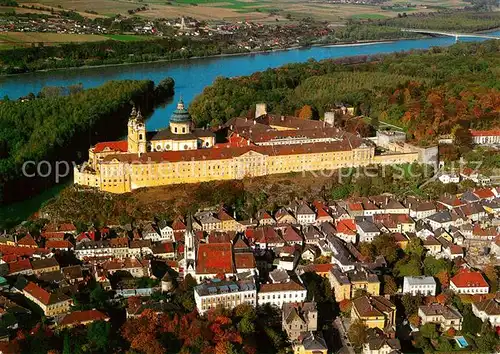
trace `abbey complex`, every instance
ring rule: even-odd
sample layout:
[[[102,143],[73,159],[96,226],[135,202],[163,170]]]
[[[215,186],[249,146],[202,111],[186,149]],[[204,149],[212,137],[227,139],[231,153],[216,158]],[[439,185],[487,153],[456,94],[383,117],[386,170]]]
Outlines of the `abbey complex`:
[[[134,109],[129,119],[127,140],[99,143],[89,149],[89,161],[82,166],[75,167],[74,176],[75,184],[83,185],[114,193],[126,193],[138,188],[175,184],[237,179],[283,173],[327,170],[368,165],[425,162],[425,153],[414,147],[401,141],[396,141],[390,136],[381,136],[377,139],[364,139],[335,127],[332,114],[327,115],[324,121],[306,120],[295,117],[271,115],[267,113],[265,104],[257,104],[255,119],[237,117],[215,130],[195,128],[182,99],[172,114],[168,128],[153,132],[148,132],[142,115]],[[383,141],[385,151],[377,154],[375,148],[379,141]]]

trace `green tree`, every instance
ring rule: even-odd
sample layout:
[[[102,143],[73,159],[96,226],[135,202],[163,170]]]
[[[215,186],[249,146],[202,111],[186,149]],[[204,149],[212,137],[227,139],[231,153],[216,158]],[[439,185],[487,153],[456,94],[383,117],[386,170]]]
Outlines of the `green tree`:
[[[448,353],[453,351],[453,346],[447,338],[443,337],[442,336],[439,340],[438,345],[438,350],[442,352]]]
[[[467,304],[468,305],[464,305],[463,314],[462,331],[469,334],[474,335],[480,333],[482,328],[483,322],[472,312],[471,305]]]
[[[383,275],[382,288],[382,293],[385,295],[392,295],[394,294],[398,291],[398,287],[394,278],[390,275]]]
[[[367,337],[367,328],[365,324],[361,321],[357,320],[353,322],[349,328],[348,333],[349,338],[353,345],[357,347],[361,347],[365,342]]]
[[[434,339],[438,338],[439,335],[436,326],[436,324],[432,323],[426,323],[420,327],[420,334],[424,337],[430,339]]]
[[[417,313],[418,309],[422,302],[422,297],[419,293],[415,296],[410,295],[412,294],[407,293],[402,296],[401,300],[404,307],[406,316],[408,317]]]

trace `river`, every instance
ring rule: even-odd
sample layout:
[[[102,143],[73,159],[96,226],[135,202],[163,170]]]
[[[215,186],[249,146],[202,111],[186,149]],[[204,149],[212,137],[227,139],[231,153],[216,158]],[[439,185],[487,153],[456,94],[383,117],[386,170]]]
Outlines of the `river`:
[[[130,79],[151,79],[156,83],[168,76],[175,79],[175,96],[172,101],[163,107],[157,108],[147,122],[147,130],[156,130],[168,125],[169,116],[175,108],[175,104],[182,95],[185,102],[189,103],[195,96],[199,94],[219,76],[230,77],[248,75],[254,72],[281,66],[288,63],[304,62],[311,58],[318,60],[351,56],[398,52],[416,49],[427,49],[434,46],[448,46],[455,43],[455,39],[451,37],[437,37],[433,38],[410,40],[400,40],[392,42],[367,43],[356,45],[340,45],[242,55],[205,58],[171,62],[162,62],[89,68],[57,70],[0,77],[0,97],[8,95],[12,100],[26,95],[30,92],[37,93],[45,86],[67,86],[73,84],[82,83],[85,89],[98,86],[109,80]],[[24,218],[38,209],[43,201],[57,193],[61,188],[56,188],[51,192],[45,193],[28,201],[0,208],[0,218],[15,217]],[[466,38],[459,41],[480,41],[480,38]],[[500,31],[489,33],[494,36],[500,36]]]

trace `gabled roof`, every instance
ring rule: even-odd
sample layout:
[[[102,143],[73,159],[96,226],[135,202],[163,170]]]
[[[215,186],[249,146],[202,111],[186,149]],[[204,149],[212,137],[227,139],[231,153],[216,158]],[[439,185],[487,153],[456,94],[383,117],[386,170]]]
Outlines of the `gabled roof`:
[[[451,278],[450,282],[454,284],[457,288],[481,287],[490,287],[480,272],[472,271],[470,269],[462,268],[455,276]]]
[[[390,313],[395,311],[395,305],[384,297],[382,296],[363,296],[353,300],[353,306],[362,317],[368,317],[381,316],[385,313]]]
[[[67,240],[47,240],[45,244],[45,247],[49,249],[66,249],[73,248],[74,246],[72,243]]]
[[[36,242],[30,234],[28,234],[22,238],[18,241],[18,245],[21,246],[38,247],[37,243]]]
[[[292,280],[288,282],[284,283],[283,283],[261,284],[260,290],[259,293],[272,292],[295,291],[299,291],[306,290],[303,286]]]
[[[339,221],[338,221],[336,225],[337,233],[349,235],[356,235],[356,225],[355,220],[351,219],[344,219]]]
[[[72,312],[64,316],[58,323],[59,326],[70,326],[82,324],[86,324],[91,322],[103,320],[104,321],[108,321],[109,317],[103,313],[97,310],[92,309],[94,310],[76,311]]]
[[[66,295],[62,293],[50,293],[33,282],[29,282],[24,288],[23,291],[26,292],[38,300],[45,305],[49,305],[69,300],[71,299]]]
[[[235,253],[234,256],[235,265],[236,269],[244,269],[255,268],[256,266],[255,258],[253,253],[251,252],[245,252],[243,253]]]
[[[9,269],[9,274],[14,274],[23,271],[32,269],[32,267],[29,259],[21,259],[14,262],[8,263]]]
[[[104,151],[117,152],[127,152],[128,150],[128,143],[125,139],[124,141],[119,141],[103,142],[97,143],[94,147],[94,151],[95,153],[99,153]]]
[[[305,203],[301,203],[297,209],[296,214],[299,215],[299,214],[304,215],[316,215],[316,214],[307,203],[303,202]]]
[[[53,257],[49,258],[41,259],[37,260],[33,260],[31,263],[34,270],[43,269],[51,267],[57,267],[60,265],[59,264],[55,258]]]
[[[303,241],[303,239],[298,230],[297,230],[293,227],[289,225],[289,226],[286,227],[282,234],[283,239],[288,242],[298,242]]]
[[[232,248],[231,243],[227,242],[228,243],[200,244],[198,246],[198,258],[196,266],[196,274],[216,274],[223,273],[221,274],[234,273]]]
[[[491,316],[500,316],[500,304],[498,300],[496,299],[487,299],[487,300],[476,302],[471,305],[475,306],[479,311],[486,313],[486,315]]]

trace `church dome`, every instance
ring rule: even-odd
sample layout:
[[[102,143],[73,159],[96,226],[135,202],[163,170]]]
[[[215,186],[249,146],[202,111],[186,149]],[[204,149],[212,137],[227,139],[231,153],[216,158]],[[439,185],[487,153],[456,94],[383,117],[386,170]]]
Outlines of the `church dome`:
[[[181,98],[177,105],[177,109],[172,113],[170,120],[172,122],[181,123],[188,122],[192,121],[189,113],[185,107],[182,99]]]

